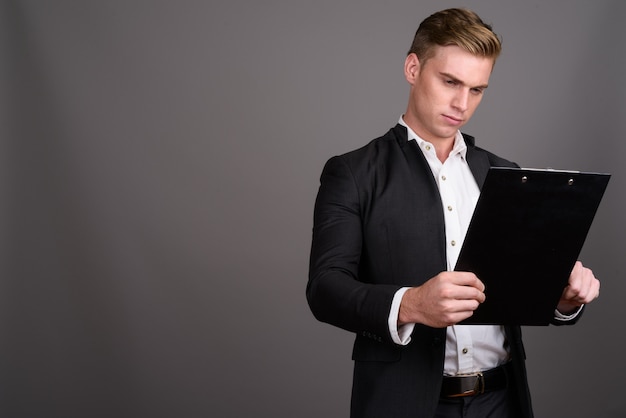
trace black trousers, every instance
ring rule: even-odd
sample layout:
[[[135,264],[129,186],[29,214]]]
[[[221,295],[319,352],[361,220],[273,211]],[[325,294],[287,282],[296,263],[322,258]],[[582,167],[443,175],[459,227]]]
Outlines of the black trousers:
[[[506,389],[501,389],[484,393],[479,395],[454,398],[442,398],[439,402],[435,418],[509,418],[516,417],[517,413],[511,401]]]

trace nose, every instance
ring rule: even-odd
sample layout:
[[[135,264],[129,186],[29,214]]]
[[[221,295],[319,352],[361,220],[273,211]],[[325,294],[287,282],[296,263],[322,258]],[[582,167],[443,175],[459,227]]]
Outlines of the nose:
[[[469,89],[459,89],[454,97],[452,105],[455,109],[461,112],[465,112],[467,110],[469,101],[469,96],[470,94]]]

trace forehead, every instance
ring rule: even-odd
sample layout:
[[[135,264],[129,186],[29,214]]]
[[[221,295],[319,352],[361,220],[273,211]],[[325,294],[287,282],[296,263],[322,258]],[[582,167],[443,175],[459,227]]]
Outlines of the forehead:
[[[431,70],[437,73],[450,75],[463,82],[468,85],[487,85],[493,68],[494,62],[493,58],[474,55],[455,45],[435,47],[432,57],[423,64],[425,68],[430,67]]]

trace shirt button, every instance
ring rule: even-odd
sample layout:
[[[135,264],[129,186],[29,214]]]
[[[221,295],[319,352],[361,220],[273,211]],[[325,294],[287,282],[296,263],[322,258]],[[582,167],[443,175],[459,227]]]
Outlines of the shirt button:
[[[426,145],[425,148],[428,152],[429,151],[431,150],[431,146],[430,145]]]
[[[462,351],[463,354],[467,354],[469,350],[467,348],[463,348]]]
[[[447,207],[448,211],[452,211],[453,210],[452,206],[449,206]]]
[[[451,243],[452,246],[455,246],[456,245],[456,241],[454,240],[452,240]]]
[[[441,177],[444,182],[446,180],[446,176],[444,175]]]

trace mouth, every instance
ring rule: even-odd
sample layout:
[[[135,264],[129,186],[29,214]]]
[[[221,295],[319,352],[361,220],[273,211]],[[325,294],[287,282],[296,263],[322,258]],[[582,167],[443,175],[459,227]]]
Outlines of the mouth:
[[[452,125],[453,125],[457,126],[462,124],[464,119],[450,115],[445,114],[443,115],[442,115],[446,121]]]

